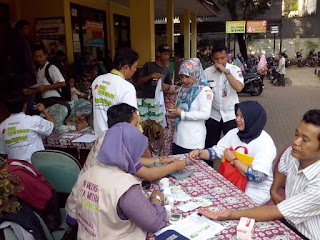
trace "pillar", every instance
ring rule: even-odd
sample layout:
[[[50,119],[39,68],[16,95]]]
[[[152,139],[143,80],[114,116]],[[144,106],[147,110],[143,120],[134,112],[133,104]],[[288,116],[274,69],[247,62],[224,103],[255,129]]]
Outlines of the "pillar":
[[[193,58],[197,57],[197,28],[196,15],[197,14],[193,13],[191,15],[191,57]]]
[[[74,61],[73,48],[72,29],[71,19],[70,8],[70,0],[64,0],[64,15],[65,29],[66,47],[66,54],[68,63],[73,63]]]
[[[130,25],[131,43],[132,49],[139,53],[140,57],[138,67],[142,67],[145,62],[151,61],[155,61],[155,37],[154,14],[154,0],[130,0]]]
[[[184,12],[184,24],[183,22],[184,28],[184,57],[185,59],[189,59],[190,57],[190,11],[189,9],[185,9]]]
[[[174,50],[174,0],[167,0],[167,43],[170,48],[170,49]]]

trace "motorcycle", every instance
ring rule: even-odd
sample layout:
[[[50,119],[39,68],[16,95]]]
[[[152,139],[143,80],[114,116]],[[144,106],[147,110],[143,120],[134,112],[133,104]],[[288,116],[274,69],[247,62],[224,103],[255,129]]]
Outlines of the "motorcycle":
[[[267,60],[267,64],[268,72],[269,80],[272,80],[273,78],[273,70],[275,70],[278,66],[278,62],[275,58],[275,55],[271,56],[273,57],[268,57]]]
[[[301,49],[301,50],[296,52],[297,64],[298,67],[303,67],[304,65],[302,57],[302,53],[301,53],[303,49]]]
[[[256,73],[245,73],[243,74],[244,80],[244,87],[242,91],[242,93],[247,93],[251,95],[252,96],[258,96],[262,93],[263,89],[263,85],[262,80],[260,75]]]
[[[318,62],[318,56],[316,52],[315,54],[315,50],[310,50],[309,53],[308,58],[307,56],[306,66],[315,67]]]

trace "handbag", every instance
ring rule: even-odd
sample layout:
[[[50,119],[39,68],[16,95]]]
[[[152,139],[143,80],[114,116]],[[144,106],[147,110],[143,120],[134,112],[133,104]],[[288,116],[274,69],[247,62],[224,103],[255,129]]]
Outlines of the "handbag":
[[[235,166],[234,166],[228,161],[226,161],[225,156],[223,156],[220,167],[219,172],[219,173],[239,189],[244,192],[248,181],[247,178],[242,175]],[[240,146],[235,149],[235,153],[234,152],[238,160],[249,166],[251,166],[252,165],[253,157],[249,156],[247,148],[243,146]],[[244,150],[245,154],[240,153],[236,151],[236,150],[240,148],[244,148]],[[231,150],[233,150],[232,147]]]

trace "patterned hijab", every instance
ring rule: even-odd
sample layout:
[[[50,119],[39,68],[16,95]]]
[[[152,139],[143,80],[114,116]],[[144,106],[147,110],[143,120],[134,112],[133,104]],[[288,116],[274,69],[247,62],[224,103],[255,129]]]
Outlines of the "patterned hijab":
[[[207,82],[200,60],[197,58],[192,58],[188,60],[186,60],[181,64],[180,68],[179,75],[185,75],[190,77],[194,79],[195,80],[192,87],[188,88],[184,87],[184,85],[180,88],[177,99],[177,103],[176,106],[186,112],[190,112],[191,105],[192,103],[201,91],[203,87],[208,86]],[[177,126],[181,120],[181,118],[177,118],[174,123],[175,126]]]
[[[147,148],[148,144],[148,139],[134,126],[128,123],[118,123],[109,129],[105,135],[100,151],[97,157],[98,160],[105,165],[116,166],[125,172],[135,176],[136,172],[135,166],[144,152]]]
[[[237,111],[239,107],[245,122],[245,127],[244,131],[240,131],[237,133],[241,141],[247,143],[247,144],[253,140],[260,136],[261,133],[265,126],[267,120],[267,116],[265,111],[264,109],[258,102],[254,101],[246,101],[235,105],[235,112],[237,115]]]

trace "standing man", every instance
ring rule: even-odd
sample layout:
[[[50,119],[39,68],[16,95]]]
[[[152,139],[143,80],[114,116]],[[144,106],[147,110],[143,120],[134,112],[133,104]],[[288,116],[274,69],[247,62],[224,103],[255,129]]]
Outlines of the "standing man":
[[[14,37],[10,41],[9,54],[11,58],[13,75],[12,83],[12,87],[16,89],[21,89],[32,86],[32,85],[36,84],[36,69],[34,65],[33,60],[29,37],[30,35],[30,25],[28,21],[24,20],[19,20],[16,24],[15,29],[15,33]]]
[[[302,120],[296,129],[291,144],[292,146],[287,149],[282,156],[276,172],[273,184],[270,191],[272,199],[276,205],[270,206],[263,206],[255,208],[235,211],[231,210],[224,210],[215,212],[205,209],[200,210],[199,212],[209,218],[215,220],[236,220],[242,217],[254,218],[257,222],[280,219],[284,218],[308,239],[319,239],[320,233],[320,147],[320,110],[310,110],[304,115]],[[283,198],[276,192],[285,182],[285,187],[286,199],[281,199]]]
[[[44,45],[39,44],[35,46],[33,53],[35,61],[39,67],[37,71],[37,84],[31,87],[31,89],[25,89],[23,90],[26,95],[30,95],[40,93],[43,100],[43,102],[48,102],[51,100],[56,100],[63,101],[61,94],[61,88],[66,87],[66,82],[59,69],[55,66],[51,64],[47,61],[47,57],[48,57],[46,49]],[[44,104],[48,107],[49,105]],[[49,104],[52,105],[54,104]]]
[[[138,81],[137,83],[144,86],[142,98],[155,98],[155,92],[157,84],[160,79],[162,80],[162,90],[167,93],[172,83],[171,77],[170,70],[168,66],[168,61],[171,54],[171,50],[168,45],[164,44],[158,47],[157,58],[155,62],[147,62],[143,67],[139,75]]]
[[[285,65],[285,59],[284,54],[285,53],[281,52],[279,54],[279,62],[278,67],[276,71],[280,74],[279,83],[281,85],[285,87],[285,82],[284,75],[286,74]]]
[[[92,84],[93,102],[94,126],[95,134],[100,135],[103,131],[108,130],[108,122],[107,111],[111,106],[122,103],[126,103],[131,106],[137,109],[137,104],[136,91],[133,85],[129,82],[127,80],[131,78],[136,71],[139,57],[138,53],[137,53],[129,48],[121,48],[115,53],[114,62],[114,68],[110,73],[102,75],[96,78]]]
[[[205,147],[209,148],[217,144],[220,138],[221,132],[225,134],[230,130],[237,127],[235,119],[234,104],[239,103],[239,99],[237,93],[242,91],[244,85],[244,81],[240,67],[227,63],[228,59],[227,48],[224,46],[215,46],[212,50],[212,62],[215,64],[205,70],[205,75],[214,95],[210,117],[206,122],[207,133]]]

